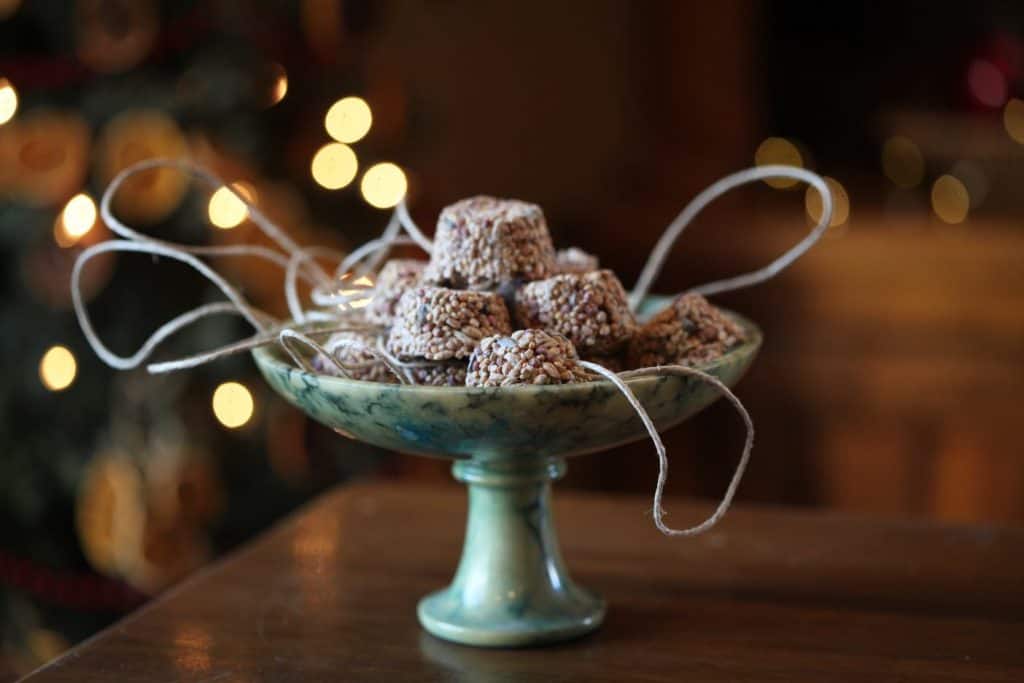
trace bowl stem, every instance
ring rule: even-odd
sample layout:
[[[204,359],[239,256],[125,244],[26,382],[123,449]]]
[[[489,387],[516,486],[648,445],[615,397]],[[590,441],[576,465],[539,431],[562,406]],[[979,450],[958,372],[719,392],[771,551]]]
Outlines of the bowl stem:
[[[460,564],[451,585],[422,599],[417,610],[420,622],[428,632],[445,639],[477,646],[527,646],[577,637],[596,629],[604,618],[605,604],[601,598],[577,586],[569,577],[559,550],[550,506],[551,482],[565,474],[565,460],[517,457],[492,459],[478,458],[456,462],[453,468],[454,477],[469,487],[469,507],[466,534]]]

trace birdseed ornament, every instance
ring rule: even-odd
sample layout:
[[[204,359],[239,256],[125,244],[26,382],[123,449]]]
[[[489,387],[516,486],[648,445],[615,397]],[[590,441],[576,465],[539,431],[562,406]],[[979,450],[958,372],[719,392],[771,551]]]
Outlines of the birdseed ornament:
[[[524,285],[515,292],[515,313],[518,323],[523,327],[543,329],[567,337],[582,354],[609,354],[623,347],[633,335],[636,327],[634,316],[629,307],[626,293],[620,281],[611,270],[600,270],[587,273],[567,273]]]
[[[575,347],[566,337],[537,329],[523,329],[506,336],[494,336],[483,339],[469,360],[469,368],[465,384],[469,386],[506,386],[514,384],[558,384],[588,381],[591,375],[580,366]]]
[[[155,169],[177,169],[215,190],[227,185],[223,180],[185,160],[152,159],[129,166],[112,180],[99,203],[102,220],[120,238],[92,245],[80,254],[71,274],[72,303],[84,336],[98,356],[116,370],[141,366],[168,337],[208,316],[231,314],[242,316],[256,331],[247,338],[187,357],[147,364],[153,374],[181,370],[269,344],[279,344],[301,370],[359,381],[480,387],[492,392],[516,384],[546,384],[606,380],[618,389],[640,417],[653,442],[659,463],[653,510],[655,526],[666,535],[693,535],[710,529],[727,512],[750,457],[754,427],[742,403],[720,380],[696,367],[721,356],[742,340],[742,329],[702,297],[764,283],[792,264],[826,232],[834,210],[831,190],[820,176],[804,169],[773,165],[747,169],[722,178],[697,195],[664,230],[629,296],[611,270],[597,270],[597,259],[573,247],[556,255],[542,210],[532,203],[479,196],[458,202],[441,211],[434,242],[421,232],[400,200],[383,234],[345,256],[324,247],[300,247],[257,207],[243,197],[250,219],[273,245],[192,246],[158,239],[134,230],[114,216],[110,206],[120,187],[132,176]],[[771,178],[789,178],[808,184],[822,197],[822,215],[806,237],[762,269],[695,287],[638,327],[634,314],[660,272],[675,241],[706,206],[733,188]],[[666,451],[653,422],[626,382],[632,378],[667,375],[692,377],[715,388],[737,409],[747,430],[743,451],[725,494],[711,516],[693,527],[675,530],[665,525],[661,505],[668,465]],[[201,305],[161,325],[133,355],[120,357],[105,346],[94,328],[82,295],[82,270],[89,261],[109,252],[142,253],[184,262],[213,283],[228,300]],[[283,268],[285,297],[292,320],[281,320],[251,305],[239,290],[203,260],[208,257],[255,257]],[[430,255],[430,262],[390,261],[377,273],[391,247],[401,244],[414,244]],[[325,257],[339,262],[332,275],[317,262]],[[301,300],[299,283],[309,284],[312,306]],[[356,309],[368,296],[381,297],[366,311]],[[515,321],[516,331],[504,295],[514,302]]]
[[[404,292],[415,286],[420,282],[427,261],[412,259],[394,259],[386,262],[378,274],[370,302],[365,311],[366,321],[384,326],[390,326],[395,316],[395,311],[398,301]]]
[[[404,360],[420,358],[437,361],[468,358],[483,338],[497,334],[507,334],[512,331],[509,314],[504,301],[499,294],[428,286],[414,288],[405,292],[397,304],[394,322],[387,340],[387,351]]]
[[[637,330],[629,344],[627,358],[627,367],[636,368],[673,364],[703,365],[718,359],[726,352],[746,339],[742,328],[699,294],[687,293],[675,298],[668,307],[659,312]]]
[[[477,196],[454,203],[443,209],[438,220],[432,257],[424,275],[424,282],[462,289],[484,290],[495,289],[507,282],[539,280],[554,272],[555,253],[544,215],[540,207],[527,202],[483,196]]]

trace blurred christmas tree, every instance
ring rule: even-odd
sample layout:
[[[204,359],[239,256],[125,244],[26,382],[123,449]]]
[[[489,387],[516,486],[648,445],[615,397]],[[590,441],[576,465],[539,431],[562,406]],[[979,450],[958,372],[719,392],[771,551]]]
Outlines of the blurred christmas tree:
[[[369,187],[358,193],[353,142],[370,158],[394,151],[406,118],[400,86],[368,74],[362,49],[372,36],[374,4],[354,1],[158,3],[154,0],[0,0],[0,190],[1,334],[0,511],[0,618],[7,661],[18,671],[31,667],[103,625],[301,502],[312,492],[373,463],[376,454],[347,443],[344,460],[335,459],[338,442],[268,396],[246,355],[167,377],[109,370],[89,350],[70,309],[69,272],[80,249],[110,236],[96,212],[96,200],[116,172],[144,158],[189,156],[227,180],[300,241],[342,247],[378,231],[385,218]],[[95,324],[110,347],[121,354],[137,347],[144,335],[175,315],[219,295],[190,270],[144,257],[108,254],[89,265],[82,281]],[[160,170],[130,180],[114,202],[115,214],[139,229],[177,241],[220,244],[259,240],[242,207],[228,191],[212,193],[175,172]],[[271,265],[236,260],[216,264],[260,307],[281,314],[280,275]],[[165,357],[176,357],[241,338],[250,332],[236,319],[211,319],[169,341]],[[335,108],[324,130],[324,115],[341,96],[363,93]],[[373,119],[375,134],[363,141]],[[343,220],[345,234],[331,228]]]

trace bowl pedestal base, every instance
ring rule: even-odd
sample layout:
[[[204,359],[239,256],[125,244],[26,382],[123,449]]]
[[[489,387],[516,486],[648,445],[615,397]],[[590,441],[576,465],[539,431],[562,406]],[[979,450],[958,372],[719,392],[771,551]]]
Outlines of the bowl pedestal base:
[[[469,506],[466,534],[460,563],[451,585],[422,599],[418,606],[418,620],[428,632],[443,639],[476,646],[510,647],[536,645],[579,637],[599,627],[605,615],[605,600],[576,585],[569,577],[557,543],[550,506],[551,482],[564,474],[566,466],[562,458],[475,458],[454,463],[453,476],[468,486]]]

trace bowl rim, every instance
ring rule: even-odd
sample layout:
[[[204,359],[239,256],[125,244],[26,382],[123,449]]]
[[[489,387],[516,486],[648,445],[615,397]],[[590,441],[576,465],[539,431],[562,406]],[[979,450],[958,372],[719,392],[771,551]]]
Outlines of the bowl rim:
[[[279,371],[286,370],[289,374],[294,373],[305,382],[314,381],[323,387],[339,391],[352,390],[364,391],[368,389],[399,392],[408,395],[444,395],[451,396],[455,393],[489,395],[498,393],[522,394],[579,391],[580,387],[595,388],[613,388],[612,382],[604,378],[587,382],[536,385],[532,384],[521,384],[493,387],[448,386],[396,384],[344,378],[330,375],[309,372],[283,360],[280,356],[281,352],[276,343],[252,349],[251,354],[258,367],[272,367]],[[759,350],[763,341],[763,333],[759,326],[748,318],[731,310],[717,307],[726,315],[743,327],[749,339],[711,362],[692,367],[713,375],[715,369],[732,361],[738,356],[751,356]],[[655,382],[666,379],[665,375],[652,375],[625,379],[626,384],[632,386]]]

